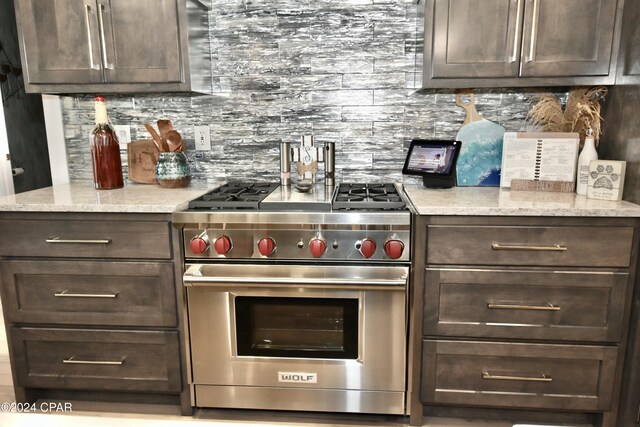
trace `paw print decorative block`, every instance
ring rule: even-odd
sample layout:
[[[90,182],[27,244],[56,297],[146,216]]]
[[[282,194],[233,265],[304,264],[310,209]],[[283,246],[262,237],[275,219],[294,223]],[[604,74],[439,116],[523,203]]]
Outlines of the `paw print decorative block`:
[[[588,182],[587,194],[587,198],[596,199],[618,201],[622,198],[626,165],[626,161],[600,160],[595,160],[590,162]]]

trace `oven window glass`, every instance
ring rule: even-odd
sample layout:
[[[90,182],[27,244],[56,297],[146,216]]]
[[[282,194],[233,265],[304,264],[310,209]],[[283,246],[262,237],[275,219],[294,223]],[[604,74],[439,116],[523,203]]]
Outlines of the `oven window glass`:
[[[296,357],[303,358],[358,359],[358,299],[352,299],[248,297],[235,297],[237,350],[239,356]]]

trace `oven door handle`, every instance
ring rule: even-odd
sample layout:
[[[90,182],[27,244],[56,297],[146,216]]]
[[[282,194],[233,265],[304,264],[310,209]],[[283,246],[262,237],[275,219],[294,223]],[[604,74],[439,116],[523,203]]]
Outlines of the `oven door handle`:
[[[228,288],[230,284],[258,288],[282,288],[329,289],[375,291],[391,290],[395,291],[403,289],[407,283],[408,272],[392,278],[376,277],[361,277],[341,277],[337,275],[333,276],[329,274],[319,275],[311,275],[307,277],[280,275],[258,275],[253,276],[237,275],[207,275],[202,273],[200,265],[189,265],[183,277],[184,286],[213,287],[224,287]]]

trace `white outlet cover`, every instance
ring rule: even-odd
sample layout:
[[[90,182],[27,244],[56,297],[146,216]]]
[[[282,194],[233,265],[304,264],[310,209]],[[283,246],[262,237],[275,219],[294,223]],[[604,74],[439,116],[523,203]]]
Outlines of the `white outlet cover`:
[[[126,148],[126,144],[131,143],[131,134],[130,125],[114,125],[114,130],[118,139],[119,143],[122,148]]]
[[[210,133],[210,129],[208,125],[206,126],[194,126],[195,146],[195,150],[202,151],[210,151],[211,149]]]

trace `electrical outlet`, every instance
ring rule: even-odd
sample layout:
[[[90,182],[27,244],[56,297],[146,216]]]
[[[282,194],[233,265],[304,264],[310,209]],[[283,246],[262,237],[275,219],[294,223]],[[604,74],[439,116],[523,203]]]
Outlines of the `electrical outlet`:
[[[114,125],[114,130],[118,139],[120,145],[122,149],[126,149],[127,144],[131,141],[131,131],[129,125]]]
[[[195,150],[206,151],[211,150],[210,129],[208,125],[206,126],[194,126],[195,144]]]

